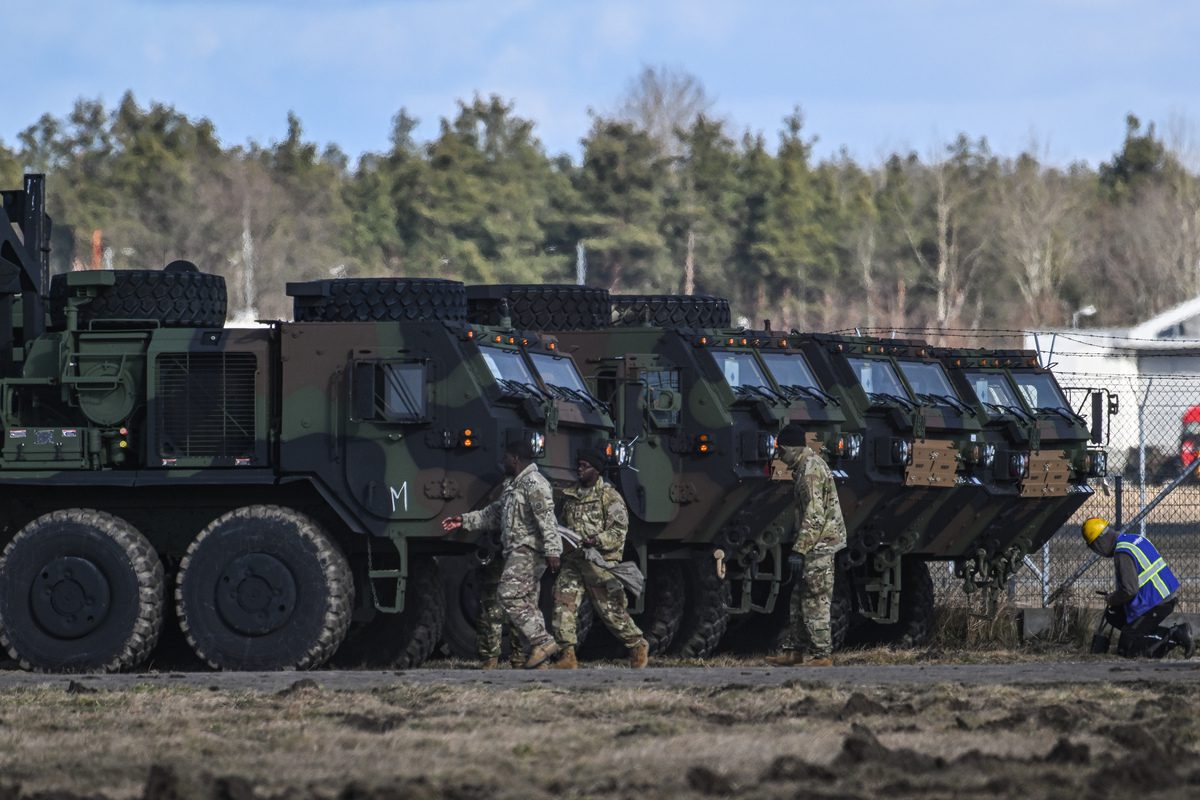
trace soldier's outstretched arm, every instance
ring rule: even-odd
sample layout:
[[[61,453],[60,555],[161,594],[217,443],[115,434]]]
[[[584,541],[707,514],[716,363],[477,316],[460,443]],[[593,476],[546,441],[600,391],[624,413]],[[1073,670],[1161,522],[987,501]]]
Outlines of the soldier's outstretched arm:
[[[487,532],[499,531],[501,526],[501,518],[502,498],[494,501],[484,508],[476,511],[467,512],[461,516],[461,526],[468,531]]]

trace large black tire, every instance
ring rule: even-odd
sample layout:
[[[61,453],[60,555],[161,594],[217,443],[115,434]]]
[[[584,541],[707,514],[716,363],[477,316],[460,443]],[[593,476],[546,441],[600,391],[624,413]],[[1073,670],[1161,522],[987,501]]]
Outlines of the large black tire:
[[[345,556],[312,519],[296,511],[279,506],[255,505],[230,511],[210,523],[190,545],[180,565],[176,590],[177,611],[181,627],[194,651],[210,668],[226,670],[260,670],[309,669],[318,667],[334,654],[347,632],[353,603],[353,582]]]
[[[442,631],[442,643],[445,652],[452,657],[473,660],[478,657],[476,627],[479,616],[482,569],[473,555],[438,557],[445,607],[445,621]],[[553,635],[553,575],[547,573],[542,580],[539,602],[548,631]],[[588,638],[594,625],[594,610],[586,596],[577,612],[576,629],[577,639],[581,646]],[[511,648],[506,625],[503,651],[506,656]]]
[[[611,297],[613,325],[639,325],[647,323],[664,328],[694,327],[701,328],[728,328],[731,324],[731,314],[728,300],[720,297],[684,295],[614,295]]]
[[[611,306],[608,290],[572,285],[475,285],[467,288],[470,320],[476,324],[499,326],[505,316],[503,305],[507,301],[508,317],[513,328],[540,331],[569,330],[586,330],[609,327],[611,317]]]
[[[705,658],[715,652],[728,627],[730,615],[728,608],[732,596],[728,581],[717,576],[713,558],[692,558],[682,562],[686,596],[685,611],[679,628],[668,649],[669,653],[691,658]]]
[[[163,566],[145,537],[125,521],[109,514],[89,509],[67,509],[44,514],[23,527],[0,555],[0,643],[24,669],[51,672],[119,671],[137,666],[147,657],[158,641],[163,617]]]
[[[461,282],[434,278],[366,278],[362,279],[336,279],[286,284],[287,295],[294,297],[294,317],[297,322],[354,322],[436,320],[445,321],[464,321],[468,317],[465,287]]]
[[[416,557],[410,561],[403,613],[395,614],[378,612],[364,625],[352,628],[333,659],[333,666],[407,669],[419,666],[431,655],[442,637],[446,606],[437,563],[432,558]]]
[[[226,321],[227,299],[225,280],[222,276],[176,267],[176,262],[163,270],[118,270],[113,272],[115,283],[111,286],[97,288],[95,297],[79,308],[78,325],[85,328],[95,321],[114,320],[154,320],[164,327],[222,327]],[[49,302],[51,325],[60,328],[65,327],[68,290],[66,273],[51,278]]]
[[[685,611],[685,585],[682,568],[678,561],[657,561],[651,563],[648,571],[645,602],[643,612],[632,617],[648,642],[650,655],[661,655],[667,651],[682,622]],[[586,658],[621,658],[627,655],[624,645],[614,637],[601,620],[597,620],[585,646],[581,650],[581,655]]]

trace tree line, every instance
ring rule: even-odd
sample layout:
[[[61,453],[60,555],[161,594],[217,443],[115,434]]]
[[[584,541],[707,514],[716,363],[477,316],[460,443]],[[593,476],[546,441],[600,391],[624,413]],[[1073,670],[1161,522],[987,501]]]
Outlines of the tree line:
[[[24,170],[48,173],[55,272],[88,266],[157,267],[181,257],[227,277],[231,309],[274,319],[291,315],[284,282],[339,276],[437,276],[477,282],[573,283],[584,265],[587,284],[625,293],[697,293],[729,297],[736,317],[811,330],[925,328],[978,330],[1065,326],[1071,319],[1099,327],[1131,324],[1200,293],[1200,180],[1178,147],[1131,115],[1113,157],[1095,168],[1080,163],[1063,168],[1044,164],[1033,147],[1013,158],[994,154],[985,139],[960,135],[927,154],[896,152],[873,164],[859,163],[845,153],[817,160],[799,108],[785,116],[776,135],[740,130],[718,115],[694,79],[648,68],[632,84],[625,105],[609,113],[593,112],[579,160],[547,153],[530,121],[496,95],[463,101],[429,141],[416,139],[417,120],[402,109],[394,118],[389,149],[351,161],[339,148],[306,141],[300,119],[291,114],[281,141],[224,147],[211,121],[190,118],[162,103],[141,106],[129,93],[112,109],[95,100],[79,100],[64,118],[46,114],[0,149],[0,187],[16,187]],[[1098,310],[1091,318],[1074,313],[1090,304]]]

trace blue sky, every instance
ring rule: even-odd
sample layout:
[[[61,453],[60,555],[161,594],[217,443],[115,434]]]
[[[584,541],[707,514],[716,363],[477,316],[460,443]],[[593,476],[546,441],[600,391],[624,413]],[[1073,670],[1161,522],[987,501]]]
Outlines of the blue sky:
[[[8,3],[0,13],[7,77],[0,85],[0,140],[13,146],[17,133],[45,113],[64,116],[78,97],[100,98],[111,107],[127,89],[142,103],[162,101],[191,116],[210,118],[225,145],[282,138],[289,109],[299,115],[309,140],[338,143],[350,156],[387,149],[392,117],[402,106],[421,119],[420,138],[434,135],[440,117],[455,115],[456,100],[493,92],[516,102],[517,113],[536,121],[538,134],[550,152],[577,155],[589,126],[588,109],[611,111],[642,65],[666,65],[696,74],[735,130],[763,130],[773,142],[782,117],[799,104],[822,157],[845,147],[856,159],[873,164],[895,149],[927,154],[959,132],[987,137],[997,152],[1012,155],[1036,141],[1039,154],[1055,163],[1105,161],[1120,145],[1128,111],[1174,132],[1192,125],[1200,109],[1200,4],[1191,2],[1092,0],[945,0],[748,2],[697,0],[600,1],[338,0],[46,0],[42,3]]]

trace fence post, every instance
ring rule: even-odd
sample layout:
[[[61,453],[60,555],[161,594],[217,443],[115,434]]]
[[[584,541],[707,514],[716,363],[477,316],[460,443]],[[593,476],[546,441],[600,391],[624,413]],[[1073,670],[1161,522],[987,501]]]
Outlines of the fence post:
[[[1144,392],[1138,403],[1138,421],[1139,483],[1139,505],[1144,508],[1146,504],[1146,463],[1145,440],[1145,411],[1151,389],[1155,379],[1151,377],[1148,381]],[[1139,535],[1145,536],[1146,522],[1144,516],[1139,523]]]
[[[1042,547],[1042,568],[1041,575],[1042,603],[1043,609],[1049,605],[1050,585],[1049,573],[1050,567],[1050,552],[1049,539]]]

